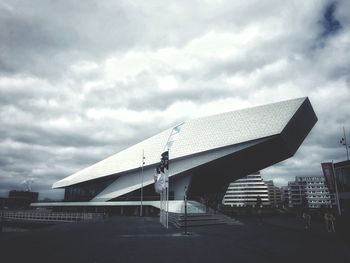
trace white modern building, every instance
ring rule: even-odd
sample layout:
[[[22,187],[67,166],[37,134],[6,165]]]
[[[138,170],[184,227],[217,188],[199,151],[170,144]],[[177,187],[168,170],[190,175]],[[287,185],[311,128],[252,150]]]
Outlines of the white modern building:
[[[65,188],[65,202],[42,204],[32,204],[36,206],[139,206],[142,192],[144,205],[159,207],[159,196],[154,190],[154,174],[162,152],[169,150],[170,165],[169,184],[169,195],[174,204],[183,199],[186,186],[188,199],[195,201],[204,197],[212,203],[220,203],[230,182],[267,167],[293,156],[305,138],[317,121],[315,113],[308,98],[299,98],[291,100],[224,113],[185,121],[142,141],[54,183],[52,188]],[[146,157],[142,173],[141,169],[142,153]]]
[[[335,203],[334,197],[330,194],[328,188],[325,183],[325,180],[323,176],[297,176],[294,182],[289,182],[288,186],[289,194],[289,207],[300,207],[319,208],[332,207]]]
[[[304,181],[306,182],[305,187],[305,194],[308,205],[308,207],[313,208],[332,207],[330,206],[335,205],[334,198],[332,198],[332,196],[329,192],[328,188],[325,183],[325,178],[322,176],[311,176],[307,177],[300,177],[296,179],[299,180]]]
[[[222,201],[223,205],[227,205],[233,207],[255,207],[257,203],[259,196],[260,198],[262,206],[270,206],[269,194],[268,187],[264,182],[259,172],[244,177],[233,182],[231,182],[228,188]]]

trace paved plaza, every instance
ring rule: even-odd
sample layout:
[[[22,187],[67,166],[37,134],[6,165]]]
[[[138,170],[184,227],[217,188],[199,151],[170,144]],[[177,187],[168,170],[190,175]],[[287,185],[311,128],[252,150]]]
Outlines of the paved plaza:
[[[22,232],[0,234],[0,262],[97,262],[229,262],[350,262],[348,248],[336,234],[327,233],[316,227],[309,232],[304,231],[301,220],[280,218],[265,219],[260,225],[254,218],[242,219],[243,225],[225,225],[194,227],[189,230],[192,235],[186,236],[181,234],[182,230],[174,228],[166,229],[161,226],[156,217],[113,217],[101,221],[72,223],[59,225]]]

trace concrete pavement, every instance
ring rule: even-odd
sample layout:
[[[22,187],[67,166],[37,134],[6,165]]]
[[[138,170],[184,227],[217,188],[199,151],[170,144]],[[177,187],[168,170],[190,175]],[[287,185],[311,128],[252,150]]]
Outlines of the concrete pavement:
[[[195,227],[188,230],[193,234],[186,236],[181,235],[181,230],[173,228],[165,229],[158,223],[158,218],[150,217],[115,217],[100,221],[72,223],[44,228],[21,233],[3,233],[0,237],[0,262],[114,262],[236,262],[341,262],[350,262],[343,245],[336,235],[319,235],[284,225],[279,225],[267,220],[261,224],[257,223],[255,219],[250,218],[242,219],[244,225],[224,225],[201,227]]]

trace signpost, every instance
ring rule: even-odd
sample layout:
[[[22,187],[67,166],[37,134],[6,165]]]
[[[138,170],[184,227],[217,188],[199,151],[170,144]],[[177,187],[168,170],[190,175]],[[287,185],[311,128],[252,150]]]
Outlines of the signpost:
[[[184,224],[185,230],[184,235],[188,235],[187,228],[187,186],[185,186],[184,197],[184,208],[185,222],[185,226]]]
[[[328,162],[330,163],[321,163],[322,168],[326,183],[330,193],[335,193],[338,211],[338,214],[341,215],[341,211],[339,199],[339,195],[338,190],[337,183],[334,166],[333,162]]]

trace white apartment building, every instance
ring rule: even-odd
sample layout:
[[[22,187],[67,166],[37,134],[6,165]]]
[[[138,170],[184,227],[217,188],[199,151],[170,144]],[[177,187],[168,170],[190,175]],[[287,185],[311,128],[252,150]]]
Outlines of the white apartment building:
[[[269,199],[268,186],[264,182],[261,177],[260,173],[255,173],[242,178],[230,183],[230,184],[226,192],[222,202],[224,206],[225,205],[236,207],[255,206],[257,203],[258,197],[260,197],[262,202],[262,206],[266,206],[270,205]]]
[[[299,177],[302,178],[298,180],[303,180],[306,182],[305,187],[305,195],[308,203],[308,207],[310,208],[314,208],[329,207],[334,204],[334,200],[332,203],[332,196],[329,192],[328,188],[325,183],[325,178],[320,176],[314,176],[310,177]]]
[[[306,206],[306,205],[310,208],[314,208],[329,207],[335,204],[333,196],[329,192],[328,187],[326,186],[324,177],[320,176],[310,176],[306,177],[296,177],[295,182],[288,182],[289,198],[289,207]]]

